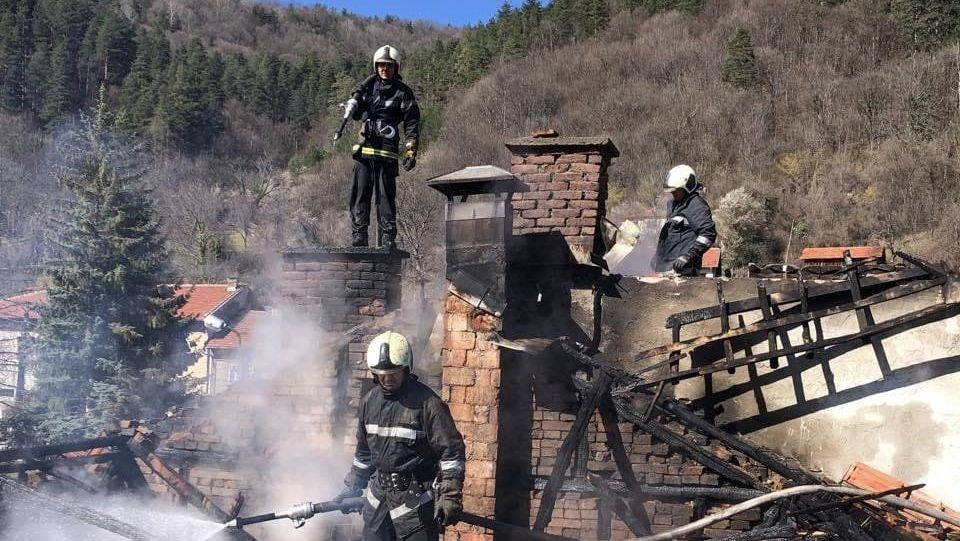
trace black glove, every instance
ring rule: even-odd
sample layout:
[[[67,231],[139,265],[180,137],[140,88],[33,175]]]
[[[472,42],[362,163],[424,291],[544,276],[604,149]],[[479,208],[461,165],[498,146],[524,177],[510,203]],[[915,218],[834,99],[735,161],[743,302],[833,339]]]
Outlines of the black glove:
[[[416,165],[417,148],[418,144],[417,139],[411,139],[406,142],[402,160],[402,166],[405,171],[410,172]]]
[[[463,510],[462,505],[462,481],[458,479],[446,479],[441,482],[437,495],[437,501],[435,502],[434,515],[435,522],[441,527],[449,526],[457,523],[459,514]]]
[[[678,258],[673,262],[672,267],[673,271],[679,274],[683,274],[689,265],[690,259],[688,256],[685,255]]]

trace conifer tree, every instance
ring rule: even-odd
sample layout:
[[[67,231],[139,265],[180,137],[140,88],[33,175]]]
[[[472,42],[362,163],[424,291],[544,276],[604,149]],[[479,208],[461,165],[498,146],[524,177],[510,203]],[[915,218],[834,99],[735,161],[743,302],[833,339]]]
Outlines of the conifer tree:
[[[728,45],[726,55],[721,68],[721,80],[738,88],[748,88],[756,86],[760,80],[759,71],[750,35],[747,30],[740,28]]]
[[[123,418],[147,418],[160,415],[180,397],[171,383],[173,377],[184,369],[188,356],[179,354],[183,341],[174,314],[181,301],[170,286],[163,285],[166,254],[146,191],[137,185],[142,169],[140,157],[129,152],[104,129],[107,123],[102,99],[94,118],[83,118],[74,134],[60,144],[67,162],[59,179],[71,193],[61,212],[48,226],[49,249],[43,270],[48,300],[38,307],[39,317],[32,328],[29,350],[37,382],[25,409],[36,441],[49,441],[93,434]]]

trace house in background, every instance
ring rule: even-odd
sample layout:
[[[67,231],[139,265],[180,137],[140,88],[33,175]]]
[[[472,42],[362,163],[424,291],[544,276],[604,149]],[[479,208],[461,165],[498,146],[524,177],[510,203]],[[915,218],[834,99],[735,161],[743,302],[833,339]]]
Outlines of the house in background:
[[[803,249],[799,258],[804,266],[817,268],[824,271],[839,269],[845,266],[844,261],[844,252],[848,250],[854,263],[870,260],[880,263],[886,263],[885,253],[881,246],[840,246],[838,247],[807,247]]]
[[[254,310],[254,296],[249,288],[233,280],[223,284],[189,284],[181,286],[180,291],[187,296],[187,301],[179,311],[180,316],[192,320],[188,324],[187,345],[198,360],[183,374],[192,380],[191,390],[204,394],[214,394],[222,392],[235,382],[252,374],[252,364],[245,352],[251,350],[255,340],[254,331],[257,324],[263,320],[265,312],[261,310]]]
[[[0,299],[0,418],[6,416],[8,411],[19,401],[30,384],[23,357],[23,342],[22,338],[30,319],[37,317],[32,308],[36,303],[43,302],[46,296],[44,291],[34,291],[17,295],[4,299]]]
[[[253,329],[266,312],[251,309],[255,301],[249,288],[232,280],[221,284],[183,284],[176,289],[177,294],[186,296],[187,300],[177,313],[179,317],[188,319],[186,340],[189,348],[197,360],[183,374],[192,380],[189,388],[194,392],[209,394],[221,392],[234,382],[252,373],[252,367],[243,352],[255,343]],[[0,299],[0,419],[32,386],[23,356],[23,336],[30,320],[38,316],[32,306],[46,302],[46,291],[38,290]],[[211,327],[210,322],[220,322],[220,327]]]

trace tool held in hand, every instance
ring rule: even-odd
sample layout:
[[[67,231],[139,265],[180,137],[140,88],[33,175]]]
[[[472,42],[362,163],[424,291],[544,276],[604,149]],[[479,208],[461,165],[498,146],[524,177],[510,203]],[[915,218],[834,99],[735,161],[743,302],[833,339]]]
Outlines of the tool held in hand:
[[[247,525],[265,522],[284,518],[288,518],[295,522],[295,529],[303,526],[307,519],[311,518],[317,514],[339,511],[345,514],[353,512],[358,512],[362,509],[364,500],[360,498],[347,498],[340,501],[330,501],[315,503],[307,502],[294,505],[285,511],[265,514],[248,517],[238,517],[226,523],[226,527],[234,527],[240,529]]]
[[[334,500],[325,502],[315,503],[308,502],[295,505],[283,512],[266,514],[248,517],[239,517],[227,523],[227,527],[234,527],[241,529],[247,525],[265,522],[285,518],[293,520],[296,528],[303,526],[307,519],[311,518],[317,514],[340,511],[346,514],[361,511],[365,499],[358,497],[354,498],[346,498],[339,502]],[[506,523],[465,512],[459,511],[456,516],[456,521],[478,526],[513,536],[518,539],[529,539],[535,541],[574,541],[569,538],[528,529],[521,526]]]
[[[356,90],[352,93],[350,98],[345,103],[340,105],[344,108],[344,113],[340,123],[334,135],[333,140],[335,144],[340,139],[347,124],[354,114],[359,104],[359,98],[367,87],[373,82],[377,75],[373,74],[363,81]]]

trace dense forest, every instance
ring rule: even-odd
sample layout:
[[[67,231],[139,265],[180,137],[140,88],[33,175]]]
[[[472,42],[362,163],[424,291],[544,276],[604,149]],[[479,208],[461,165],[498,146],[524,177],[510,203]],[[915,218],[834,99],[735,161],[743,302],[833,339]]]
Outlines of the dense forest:
[[[624,154],[613,170],[612,211],[617,220],[657,205],[655,183],[671,164],[687,161],[700,172],[715,207],[727,193],[742,187],[740,205],[759,223],[746,254],[729,260],[738,265],[751,258],[781,259],[790,234],[808,243],[884,242],[908,246],[934,258],[955,259],[956,233],[942,216],[955,213],[957,85],[957,1],[933,3],[918,0],[780,1],[628,0],[527,0],[517,8],[505,4],[487,24],[461,29],[389,17],[372,19],[320,7],[298,8],[235,0],[10,0],[0,8],[0,268],[32,265],[41,254],[43,224],[67,195],[50,172],[57,166],[56,141],[96,102],[102,86],[113,132],[128,136],[149,162],[140,181],[150,191],[171,256],[173,275],[192,282],[263,270],[265,253],[292,244],[345,242],[349,143],[333,148],[329,137],[340,113],[337,106],[370,70],[369,54],[387,42],[406,52],[402,74],[418,93],[426,117],[422,165],[401,182],[401,244],[413,251],[412,277],[423,282],[437,272],[435,253],[439,201],[418,182],[432,174],[473,163],[504,163],[503,140],[547,125],[569,134],[609,134]],[[731,242],[751,224],[722,224]]]

